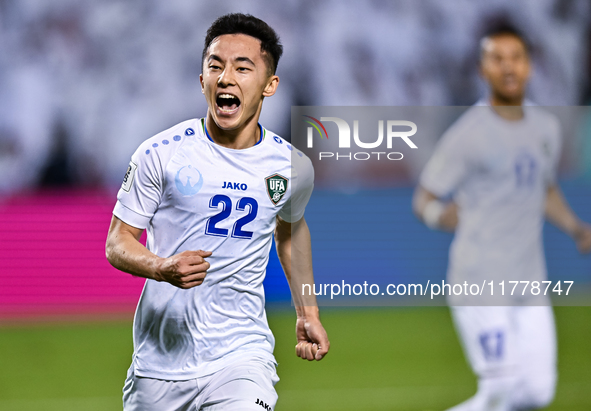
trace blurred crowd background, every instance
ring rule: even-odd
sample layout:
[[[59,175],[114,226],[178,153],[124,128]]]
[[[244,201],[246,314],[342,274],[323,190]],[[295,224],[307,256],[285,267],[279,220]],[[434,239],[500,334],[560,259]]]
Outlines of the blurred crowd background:
[[[497,19],[510,20],[523,30],[532,43],[534,72],[528,96],[539,105],[560,106],[586,105],[591,102],[591,2],[585,0],[383,0],[351,1],[323,0],[251,1],[139,0],[0,0],[0,196],[42,186],[118,186],[132,153],[141,141],[183,120],[205,115],[206,105],[199,86],[201,55],[205,30],[217,16],[230,12],[247,12],[262,18],[279,32],[285,51],[277,72],[282,81],[277,95],[266,101],[261,123],[289,139],[291,105],[327,105],[434,106],[471,105],[486,92],[477,71],[478,47],[477,40],[484,27]],[[567,173],[584,175],[591,160],[591,145],[585,137],[591,132],[591,121],[565,143],[567,164],[561,168]]]

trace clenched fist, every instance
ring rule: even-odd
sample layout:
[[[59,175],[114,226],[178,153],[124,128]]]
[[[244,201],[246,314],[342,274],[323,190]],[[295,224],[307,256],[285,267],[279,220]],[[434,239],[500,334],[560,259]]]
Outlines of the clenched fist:
[[[202,284],[210,266],[210,264],[204,259],[212,255],[212,252],[203,250],[191,251],[187,250],[162,260],[157,269],[155,275],[157,281],[164,281],[182,289],[188,289]]]
[[[296,346],[296,355],[301,358],[310,361],[314,360],[319,361],[329,352],[330,344],[325,330],[320,322],[318,318],[310,319],[298,318],[296,324],[296,336],[298,342]]]

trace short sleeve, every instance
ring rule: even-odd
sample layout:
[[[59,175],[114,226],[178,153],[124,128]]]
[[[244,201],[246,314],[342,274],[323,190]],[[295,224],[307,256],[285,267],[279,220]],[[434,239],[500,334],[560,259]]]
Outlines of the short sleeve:
[[[452,126],[441,138],[438,143],[432,156],[428,162],[420,177],[420,185],[438,197],[447,197],[455,192],[467,176],[469,172],[469,164],[467,152],[467,142],[466,133],[461,128]]]
[[[299,151],[294,150],[292,157],[291,172],[291,195],[279,212],[279,216],[285,221],[291,223],[299,221],[303,216],[307,205],[312,193],[314,185],[314,171],[313,166],[309,158]]]
[[[122,185],[117,195],[117,202],[114,209],[113,214],[122,221],[134,227],[142,229],[147,228],[160,203],[162,193],[163,181],[163,169],[160,159],[156,150],[151,150],[142,145],[133,155],[124,178]]]
[[[557,179],[558,167],[560,162],[562,141],[562,132],[559,120],[554,118],[549,128],[550,132],[550,139],[544,143],[544,147],[543,148],[545,152],[549,152],[551,164],[546,178],[546,182],[549,187],[557,183]]]

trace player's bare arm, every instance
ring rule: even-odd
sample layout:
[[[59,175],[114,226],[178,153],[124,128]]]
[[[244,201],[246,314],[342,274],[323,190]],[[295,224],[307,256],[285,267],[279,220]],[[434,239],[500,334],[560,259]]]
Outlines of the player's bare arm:
[[[167,282],[179,288],[186,289],[201,285],[204,280],[210,264],[204,259],[211,256],[211,252],[199,250],[195,251],[185,251],[167,258],[159,257],[151,252],[139,242],[140,237],[144,230],[131,226],[113,216],[106,243],[106,255],[108,260],[115,268],[136,276]]]
[[[319,361],[329,352],[330,344],[326,332],[319,319],[319,312],[315,296],[305,296],[301,295],[302,284],[310,284],[314,282],[312,266],[311,247],[311,242],[309,229],[304,218],[294,223],[288,223],[278,217],[275,233],[275,239],[278,256],[290,286],[297,316],[296,327],[297,344],[296,349],[296,356],[311,361],[315,360]]]
[[[444,202],[434,194],[419,185],[415,190],[412,204],[415,215],[430,228],[453,232],[457,226],[458,220],[458,205],[452,201]]]
[[[591,225],[579,220],[566,201],[560,189],[557,185],[553,185],[548,188],[545,206],[545,213],[546,219],[573,238],[577,246],[578,250],[582,253],[591,253]]]

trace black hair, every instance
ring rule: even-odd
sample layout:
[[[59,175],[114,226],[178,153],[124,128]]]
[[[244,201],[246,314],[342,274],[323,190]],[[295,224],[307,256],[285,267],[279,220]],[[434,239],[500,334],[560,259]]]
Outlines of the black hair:
[[[518,29],[516,25],[515,25],[505,18],[499,18],[490,22],[487,27],[483,32],[480,38],[480,54],[482,57],[483,50],[482,46],[485,39],[489,39],[501,36],[511,36],[517,38],[523,45],[527,53],[530,54],[532,49],[531,44],[528,39],[522,31]]]
[[[202,65],[209,47],[215,38],[227,34],[244,34],[260,40],[261,44],[261,52],[270,72],[275,73],[277,68],[278,62],[283,52],[283,47],[277,34],[267,23],[249,14],[235,13],[224,15],[215,20],[209,28],[206,34],[202,56]]]

